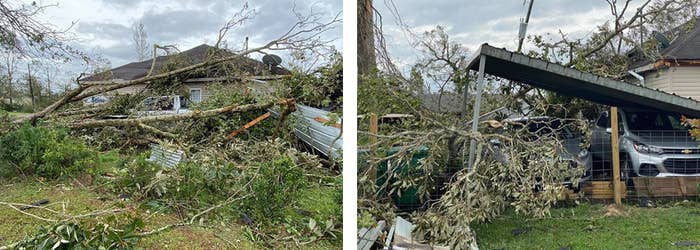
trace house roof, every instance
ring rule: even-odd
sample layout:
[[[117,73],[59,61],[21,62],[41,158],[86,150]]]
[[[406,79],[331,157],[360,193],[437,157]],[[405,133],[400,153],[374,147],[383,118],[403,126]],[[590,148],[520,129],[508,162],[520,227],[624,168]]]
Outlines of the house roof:
[[[675,28],[668,33],[676,33],[679,35],[670,42],[669,46],[659,52],[660,56],[657,60],[663,59],[670,60],[700,60],[700,25],[692,24],[692,26],[687,26],[691,23],[686,23]],[[648,57],[643,59],[634,61],[630,63],[630,69],[635,69],[655,62]]]
[[[668,47],[661,51],[661,55],[663,59],[668,59],[691,60],[700,59],[700,25],[694,25],[694,27],[688,31],[680,34],[677,38],[672,41]]]
[[[227,50],[203,44],[190,49],[176,54],[156,57],[154,72],[161,72],[163,66],[176,60],[183,60],[183,64],[190,65],[203,62],[209,53],[215,53],[214,57],[221,57],[235,55],[235,54]],[[130,80],[141,78],[147,75],[152,65],[153,59],[143,61],[130,63],[114,68],[109,71],[95,74],[82,78],[82,81]],[[288,75],[292,73],[288,70],[279,66],[269,67],[260,61],[245,57],[241,57],[233,60],[233,65],[244,73],[255,76],[270,75]],[[197,77],[220,77],[224,75],[223,70],[215,70]]]

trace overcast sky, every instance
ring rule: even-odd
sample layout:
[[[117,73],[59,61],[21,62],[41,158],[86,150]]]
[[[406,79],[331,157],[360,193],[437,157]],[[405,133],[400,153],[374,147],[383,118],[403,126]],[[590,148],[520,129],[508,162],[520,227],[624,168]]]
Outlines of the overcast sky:
[[[433,29],[437,24],[446,27],[451,39],[464,45],[473,53],[481,43],[486,43],[499,47],[504,47],[512,51],[516,50],[518,41],[517,37],[520,20],[526,15],[527,7],[522,0],[494,0],[490,1],[460,0],[445,0],[415,1],[393,0],[394,4],[405,24],[413,29],[414,33],[419,33]],[[585,37],[595,30],[597,26],[611,19],[609,5],[603,0],[535,0],[527,32],[531,34],[545,35],[549,33],[557,35],[559,30],[567,34],[572,38]],[[410,45],[406,35],[401,31],[388,7],[392,2],[388,0],[374,0],[375,7],[383,17],[387,46],[398,64],[404,66],[414,64],[417,58],[415,49]],[[627,12],[633,12],[642,2],[634,0]],[[533,46],[526,43],[523,50],[526,51]]]
[[[117,1],[103,0],[73,0],[47,1],[39,1],[44,4],[58,3],[58,7],[50,7],[40,15],[40,20],[53,24],[59,29],[65,29],[75,22],[71,30],[77,39],[75,43],[76,47],[91,54],[98,54],[109,60],[114,67],[135,61],[137,57],[132,39],[132,25],[138,22],[143,22],[150,44],[175,45],[183,51],[204,43],[214,45],[220,28],[243,5],[244,1],[220,0],[121,0]],[[230,48],[242,48],[246,35],[250,40],[250,46],[260,45],[281,35],[295,23],[296,19],[292,10],[295,5],[298,11],[305,13],[311,10],[324,15],[329,19],[342,10],[342,0],[257,0],[249,2],[249,6],[257,11],[256,17],[230,33],[226,39]],[[325,35],[324,39],[336,39],[333,43],[338,50],[342,50],[342,24],[338,24],[336,28]],[[80,72],[80,67],[74,63],[61,68],[68,69],[74,74]]]

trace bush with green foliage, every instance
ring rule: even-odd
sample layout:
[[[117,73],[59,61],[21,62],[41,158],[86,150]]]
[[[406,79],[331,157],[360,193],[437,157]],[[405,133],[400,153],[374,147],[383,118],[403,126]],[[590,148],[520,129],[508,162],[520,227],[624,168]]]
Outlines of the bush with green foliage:
[[[284,217],[287,208],[293,207],[293,206],[300,196],[301,190],[307,186],[303,169],[299,167],[288,156],[282,156],[281,158],[260,164],[258,171],[258,175],[253,178],[250,189],[251,195],[243,201],[243,208],[250,216],[264,224],[270,224]]]
[[[83,171],[96,169],[98,156],[96,151],[88,147],[82,142],[70,137],[67,129],[56,128],[34,127],[27,124],[14,131],[0,136],[0,177],[8,177],[36,175],[47,178],[55,178],[72,175]]]

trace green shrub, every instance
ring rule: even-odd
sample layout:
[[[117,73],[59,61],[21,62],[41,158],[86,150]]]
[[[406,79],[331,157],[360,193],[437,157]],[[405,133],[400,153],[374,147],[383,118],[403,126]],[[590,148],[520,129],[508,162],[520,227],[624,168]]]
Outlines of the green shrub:
[[[144,197],[149,195],[148,186],[153,182],[157,175],[163,171],[162,167],[156,164],[147,161],[147,154],[144,153],[137,156],[132,160],[126,163],[124,166],[117,170],[117,175],[114,184],[113,190],[114,192],[140,196]]]
[[[35,175],[47,178],[55,178],[63,176],[75,174],[84,170],[92,169],[96,166],[97,152],[89,148],[82,142],[72,138],[68,134],[66,129],[54,129],[39,127],[33,127],[27,124],[22,126],[17,130],[0,136],[0,177],[7,177]]]
[[[267,162],[260,164],[257,177],[251,182],[251,193],[249,197],[243,201],[243,207],[245,211],[257,221],[268,224],[278,221],[283,218],[287,209],[292,207],[298,199],[302,190],[307,186],[303,169],[299,167],[287,156],[284,156],[274,161]]]
[[[180,204],[190,204],[193,206],[208,206],[226,199],[240,189],[241,185],[239,180],[240,175],[234,165],[230,163],[219,162],[213,159],[206,163],[190,161],[180,165],[174,170],[177,177],[170,181],[167,189],[169,192],[167,196],[175,200]]]

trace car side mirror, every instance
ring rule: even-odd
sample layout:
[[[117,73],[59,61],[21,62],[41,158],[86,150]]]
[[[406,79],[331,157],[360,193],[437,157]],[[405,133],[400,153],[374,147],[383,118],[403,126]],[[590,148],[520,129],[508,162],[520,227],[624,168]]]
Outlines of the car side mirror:
[[[605,132],[608,134],[612,134],[612,128],[606,128]],[[624,133],[624,131],[620,126],[618,134],[621,135],[625,134]]]

